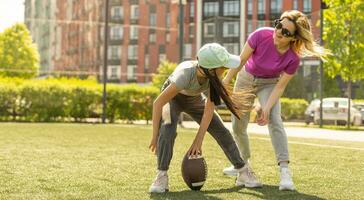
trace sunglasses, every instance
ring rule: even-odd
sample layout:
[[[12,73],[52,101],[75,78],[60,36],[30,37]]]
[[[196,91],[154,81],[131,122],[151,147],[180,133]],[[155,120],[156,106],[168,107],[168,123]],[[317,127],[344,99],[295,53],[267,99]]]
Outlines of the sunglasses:
[[[282,31],[281,31],[283,36],[289,38],[287,37],[292,37],[296,34],[292,34],[288,29],[284,28],[283,27],[282,23],[280,22],[283,20],[277,19],[275,20],[274,21],[274,27],[278,30],[282,29]]]

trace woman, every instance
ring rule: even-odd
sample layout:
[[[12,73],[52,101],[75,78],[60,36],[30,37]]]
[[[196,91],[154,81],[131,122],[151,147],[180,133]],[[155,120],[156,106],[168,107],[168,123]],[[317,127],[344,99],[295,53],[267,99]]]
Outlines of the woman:
[[[198,53],[198,61],[187,61],[180,63],[164,84],[161,94],[157,97],[153,104],[153,135],[149,148],[157,154],[158,168],[157,175],[150,188],[150,192],[155,193],[161,193],[169,190],[167,172],[173,153],[174,141],[176,137],[176,128],[180,112],[185,112],[191,116],[194,120],[200,124],[197,134],[189,150],[189,154],[194,156],[202,153],[201,147],[206,131],[210,133],[218,143],[239,174],[235,185],[241,185],[250,186],[250,176],[243,160],[240,156],[239,151],[233,138],[227,128],[225,128],[218,114],[214,111],[215,105],[219,105],[222,98],[227,106],[233,114],[239,118],[238,111],[250,109],[249,105],[239,108],[231,99],[228,92],[222,85],[220,79],[226,68],[237,68],[240,63],[240,57],[229,54],[224,47],[215,43],[211,43],[203,46]],[[254,98],[251,92],[246,92],[243,96],[247,98],[247,102],[250,102],[249,98]],[[208,90],[208,96],[205,100],[201,94]]]
[[[287,142],[287,138],[281,118],[281,111],[279,99],[283,93],[288,83],[292,78],[299,67],[300,57],[308,55],[322,58],[325,54],[325,50],[316,44],[313,37],[310,24],[307,16],[297,10],[283,12],[279,20],[275,20],[275,28],[264,27],[257,30],[250,35],[241,53],[241,64],[239,68],[229,70],[223,81],[226,84],[230,83],[233,77],[239,72],[234,89],[240,89],[245,87],[252,86],[256,88],[256,94],[259,100],[261,107],[261,113],[257,120],[259,125],[268,125],[269,132],[276,156],[277,163],[280,167],[280,179],[279,190],[294,190],[294,186],[289,168],[288,169],[289,157]],[[233,130],[233,135],[239,148],[242,157],[248,163],[250,156],[250,149],[247,131],[247,127],[249,120],[249,113],[240,119],[232,116]],[[230,175],[235,175],[237,171],[230,167],[224,169],[224,173]],[[258,179],[254,176],[257,183],[259,183]],[[253,174],[252,169],[248,167]]]

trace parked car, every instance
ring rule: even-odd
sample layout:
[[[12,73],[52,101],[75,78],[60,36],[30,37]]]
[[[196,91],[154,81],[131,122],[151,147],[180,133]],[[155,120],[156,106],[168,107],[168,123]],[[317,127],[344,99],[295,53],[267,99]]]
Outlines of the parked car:
[[[304,115],[305,113],[305,122],[308,126],[312,121],[313,124],[314,120],[314,115],[316,108],[320,106],[320,101],[319,99],[315,99],[311,101],[309,105],[306,109]]]
[[[362,126],[364,123],[364,103],[356,103],[352,106],[355,108],[359,111],[361,112],[361,114]]]
[[[348,106],[348,99],[346,98],[324,98],[323,101],[323,122],[326,123],[332,123],[336,125],[345,125],[347,124]],[[350,112],[351,114],[350,119],[350,123],[353,125],[359,126],[361,125],[362,117],[361,113],[357,109],[353,107],[354,103],[350,99],[351,103]],[[315,110],[314,115],[314,122],[315,124],[319,124],[320,116],[320,112],[319,103]]]

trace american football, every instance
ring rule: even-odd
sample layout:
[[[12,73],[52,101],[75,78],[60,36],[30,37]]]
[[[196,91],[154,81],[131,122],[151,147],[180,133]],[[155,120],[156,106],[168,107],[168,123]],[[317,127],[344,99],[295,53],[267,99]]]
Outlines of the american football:
[[[205,160],[203,156],[201,155],[200,155],[196,157],[191,157],[186,154],[182,162],[182,166],[181,168],[183,179],[190,189],[195,190],[200,190],[203,186],[206,180],[207,176],[207,165]]]

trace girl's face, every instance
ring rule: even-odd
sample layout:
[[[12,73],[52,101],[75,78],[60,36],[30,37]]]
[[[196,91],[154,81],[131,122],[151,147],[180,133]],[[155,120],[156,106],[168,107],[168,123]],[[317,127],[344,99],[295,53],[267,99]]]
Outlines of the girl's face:
[[[296,30],[295,25],[294,23],[286,18],[282,19],[284,20],[277,21],[274,32],[273,37],[275,46],[276,45],[286,45],[290,43],[291,41],[295,40],[294,34]]]
[[[215,69],[216,73],[217,76],[221,79],[224,73],[227,68],[223,67],[220,67]]]

